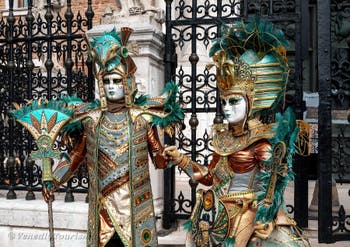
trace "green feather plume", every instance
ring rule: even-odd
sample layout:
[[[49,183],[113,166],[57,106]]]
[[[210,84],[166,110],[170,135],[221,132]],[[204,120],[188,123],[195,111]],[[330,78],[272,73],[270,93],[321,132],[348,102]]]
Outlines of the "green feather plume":
[[[277,143],[281,141],[286,144],[286,153],[285,158],[287,165],[287,173],[285,177],[277,176],[277,180],[275,186],[274,197],[271,205],[267,206],[264,204],[264,200],[271,176],[269,172],[262,170],[256,178],[262,182],[262,189],[257,193],[257,197],[258,202],[261,202],[258,207],[255,220],[260,221],[264,223],[272,221],[276,215],[281,206],[284,202],[283,196],[285,189],[289,182],[289,181],[294,180],[293,165],[293,154],[297,151],[295,145],[296,140],[298,135],[299,129],[296,124],[295,116],[291,108],[288,108],[283,114],[277,113],[276,116],[276,123],[278,124],[273,126],[271,130],[275,132],[274,138],[268,139],[272,146],[271,151]],[[268,160],[264,162],[267,164],[272,160]]]
[[[36,110],[45,109],[49,109],[56,110],[63,113],[67,115],[72,115],[74,111],[73,109],[68,109],[65,102],[61,100],[51,100],[46,102],[41,100],[35,100],[30,103],[32,104],[25,105],[21,105],[20,109],[13,110],[9,113],[13,114],[11,115],[17,119],[22,119],[20,120],[24,121],[26,120],[22,118],[27,115],[29,117],[29,113],[34,111]],[[29,118],[28,117],[28,122],[32,121]]]
[[[278,28],[272,23],[268,21],[261,19],[257,17],[253,17],[248,19],[247,21],[240,21],[234,22],[232,26],[224,25],[222,26],[222,30],[223,36],[215,40],[213,45],[210,50],[209,55],[211,58],[218,50],[225,50],[231,59],[234,57],[238,57],[246,51],[250,49],[256,51],[261,58],[265,55],[274,51],[274,48],[281,46],[285,47],[289,47],[289,42],[286,38],[282,30]]]
[[[82,99],[80,98],[75,94],[71,96],[69,95],[63,95],[59,98],[67,104],[67,106],[78,105],[83,103]]]
[[[188,232],[192,231],[192,224],[193,224],[191,219],[190,219],[186,221],[185,222],[183,225],[183,227],[184,231]]]
[[[169,81],[166,85],[163,91],[162,90],[162,94],[168,94],[164,104],[164,111],[170,114],[163,118],[156,116],[154,116],[152,121],[152,125],[156,125],[162,128],[168,126],[172,123],[180,122],[184,117],[183,109],[180,106],[177,100],[178,87],[173,81]]]
[[[224,243],[224,247],[234,247],[235,243],[235,238],[231,237],[230,237],[226,239]]]
[[[133,97],[134,99],[134,104],[137,106],[144,106],[146,105],[148,100],[150,97],[147,95],[143,95],[137,96],[137,94],[136,96],[137,92],[136,90]]]
[[[77,134],[81,133],[83,130],[82,122],[80,120],[76,121],[75,122],[73,118],[73,121],[71,121],[64,126],[61,131],[61,134],[64,134],[63,133],[70,136],[70,135]],[[81,101],[82,104],[79,107],[79,112],[87,112],[95,109],[99,107],[100,107],[100,101],[96,99],[91,102],[87,103],[83,103],[85,102]],[[68,104],[72,104],[71,98],[66,98],[67,102]],[[78,102],[76,99],[73,101],[77,103]]]

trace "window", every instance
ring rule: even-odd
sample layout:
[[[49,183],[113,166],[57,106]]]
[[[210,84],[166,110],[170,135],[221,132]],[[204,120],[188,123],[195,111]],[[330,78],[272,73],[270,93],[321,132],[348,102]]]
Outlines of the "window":
[[[21,15],[25,15],[27,13],[28,1],[29,0],[14,0],[14,4],[13,8],[14,10],[14,15],[16,16]],[[1,12],[3,16],[7,16],[8,15],[9,5],[9,1],[7,0],[5,0],[5,8],[2,10],[0,10],[0,14]]]

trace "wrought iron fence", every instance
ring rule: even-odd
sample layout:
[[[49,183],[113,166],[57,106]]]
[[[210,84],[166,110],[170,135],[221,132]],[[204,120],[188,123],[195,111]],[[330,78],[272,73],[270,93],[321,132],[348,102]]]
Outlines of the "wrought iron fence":
[[[215,72],[207,69],[206,64],[211,62],[208,57],[208,50],[212,41],[221,36],[221,24],[229,24],[236,20],[244,19],[252,15],[257,15],[273,22],[278,26],[283,29],[292,44],[288,52],[289,61],[291,69],[288,91],[290,102],[295,109],[298,118],[301,119],[304,110],[302,96],[303,89],[302,74],[304,57],[308,51],[307,39],[302,38],[301,32],[307,33],[308,13],[308,1],[245,0],[220,0],[216,1],[202,0],[180,0],[176,1],[166,0],[166,47],[170,47],[165,54],[166,80],[174,80],[180,85],[180,100],[184,107],[186,114],[184,129],[179,132],[176,141],[179,148],[197,162],[207,166],[211,158],[212,151],[211,147],[210,126],[203,126],[203,123],[222,122],[223,118],[220,111],[215,82]],[[165,217],[164,227],[170,227],[176,218],[188,218],[195,199],[195,194],[198,184],[190,180],[178,170],[173,168],[165,173],[165,199],[169,201],[164,210]],[[296,187],[301,190],[296,190],[295,203],[295,216],[300,225],[307,226],[307,193],[301,194],[301,191],[307,191],[307,176],[300,177],[297,173]],[[190,186],[183,185],[182,181],[188,181]],[[296,170],[298,174],[306,171]],[[301,16],[302,13],[306,15],[304,20]]]
[[[65,8],[59,11],[54,8],[51,0],[47,0],[43,10],[34,5],[32,0],[28,0],[27,13],[22,16],[15,16],[14,1],[10,0],[7,16],[0,19],[0,112],[0,189],[8,189],[7,198],[12,199],[16,198],[15,190],[27,190],[26,200],[36,199],[33,191],[41,189],[41,167],[29,158],[27,153],[36,148],[29,133],[25,130],[10,117],[8,112],[12,107],[12,102],[23,103],[25,99],[36,99],[40,97],[51,99],[63,94],[76,94],[82,98],[88,100],[94,98],[94,80],[92,74],[92,62],[87,56],[88,46],[84,37],[86,30],[92,28],[92,19],[94,15],[91,0],[87,1],[85,13],[73,13],[72,9],[71,0],[67,0]],[[87,191],[88,184],[86,171],[83,166],[76,176],[70,180],[62,190],[67,191],[66,198],[67,202],[73,200],[72,191]]]
[[[318,114],[319,114],[319,124],[318,128],[319,142],[319,179],[320,183],[319,206],[319,241],[329,243],[341,240],[350,240],[350,217],[347,213],[344,205],[340,205],[337,215],[332,215],[332,189],[330,185],[333,176],[340,184],[349,181],[349,166],[348,162],[350,153],[349,118],[350,89],[349,84],[349,60],[350,48],[349,43],[350,29],[350,17],[349,13],[350,5],[350,1],[346,0],[340,1],[318,1],[318,17],[319,29],[318,39],[319,43],[318,53],[319,67],[318,73],[320,102]]]

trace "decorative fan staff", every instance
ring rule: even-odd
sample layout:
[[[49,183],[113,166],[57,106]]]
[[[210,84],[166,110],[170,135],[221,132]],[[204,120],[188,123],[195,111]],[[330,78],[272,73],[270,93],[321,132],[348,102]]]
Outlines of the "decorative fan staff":
[[[40,98],[39,100],[31,101],[26,105],[20,105],[13,103],[16,109],[11,112],[15,119],[25,127],[31,134],[35,140],[38,150],[31,153],[30,155],[33,160],[41,160],[42,164],[42,176],[43,188],[49,191],[53,188],[52,165],[52,159],[56,158],[60,158],[61,153],[57,150],[53,150],[53,145],[61,129],[71,118],[73,114],[73,109],[67,104],[65,100],[47,101]],[[53,215],[52,206],[53,196],[46,199],[48,207],[50,242],[50,246],[54,247],[54,238]]]

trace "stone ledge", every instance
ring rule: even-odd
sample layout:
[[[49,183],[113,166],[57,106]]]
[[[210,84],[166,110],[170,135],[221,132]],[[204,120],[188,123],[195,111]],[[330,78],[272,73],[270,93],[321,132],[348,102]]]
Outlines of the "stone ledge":
[[[0,226],[24,227],[43,228],[48,228],[48,221],[47,204],[41,200],[28,201],[23,199],[9,200],[0,197]],[[88,205],[83,202],[77,202],[67,203],[60,201],[54,201],[53,205],[54,223],[55,229],[65,229],[86,231],[87,227],[87,215]]]
[[[47,209],[47,204],[41,199],[30,201],[23,199],[8,200],[0,197],[0,240],[0,247],[15,247],[19,246],[34,247],[45,247],[49,246],[48,216]],[[86,246],[86,238],[87,220],[88,204],[83,201],[72,202],[68,203],[63,202],[61,197],[53,202],[53,207],[55,234],[55,243],[56,247],[71,246],[78,247],[82,247]],[[166,236],[158,237],[159,246],[184,246],[185,240],[185,233],[180,230],[178,230]]]
[[[50,246],[49,241],[49,233],[48,229],[38,228],[12,227],[0,226],[0,237],[1,241],[0,243],[0,247],[16,247],[20,246],[33,247],[45,247]],[[64,247],[68,246],[81,247],[86,247],[86,231],[57,230],[55,230],[55,247]]]

